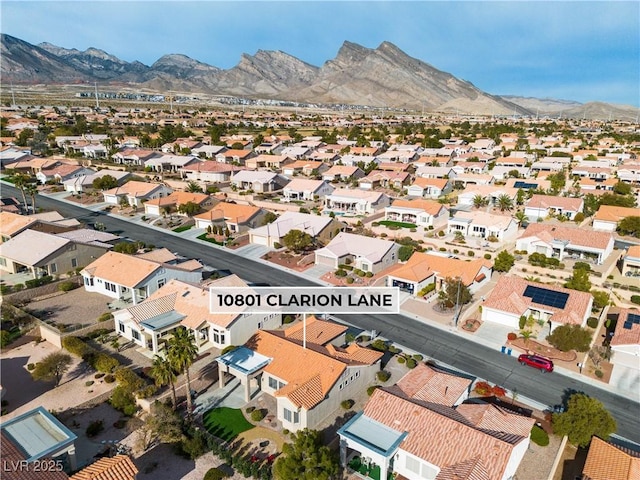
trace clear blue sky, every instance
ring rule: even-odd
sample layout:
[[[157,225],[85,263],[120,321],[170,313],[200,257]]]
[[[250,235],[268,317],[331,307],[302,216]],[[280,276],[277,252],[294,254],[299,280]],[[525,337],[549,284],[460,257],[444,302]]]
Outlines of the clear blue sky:
[[[236,66],[242,53],[253,55],[258,50],[281,50],[318,67],[334,57],[345,40],[375,49],[382,41],[390,41],[408,54],[474,84],[488,93],[574,100],[582,102],[601,101],[640,106],[640,1],[501,1],[373,1],[361,2],[339,1],[137,1],[4,1],[0,3],[1,31],[34,44],[46,41],[65,48],[98,48],[127,61],[138,60],[149,66],[164,54],[181,53],[199,61],[225,69]]]

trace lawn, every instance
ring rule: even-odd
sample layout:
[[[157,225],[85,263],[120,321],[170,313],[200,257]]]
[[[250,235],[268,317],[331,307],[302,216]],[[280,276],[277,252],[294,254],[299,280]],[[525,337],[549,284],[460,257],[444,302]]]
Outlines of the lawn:
[[[389,227],[393,226],[401,228],[417,228],[416,224],[404,222],[390,221],[385,220],[378,222],[381,225]]]
[[[222,246],[223,245],[222,243],[215,240],[216,239],[210,238],[208,237],[208,233],[204,233],[196,237],[198,239],[206,241],[212,243]]]
[[[183,226],[178,227],[174,229],[173,228],[173,232],[179,233],[180,232],[186,231],[192,228],[194,226],[192,225],[185,225]]]
[[[238,435],[243,432],[254,428],[254,425],[247,421],[240,410],[226,407],[219,407],[208,411],[203,417],[203,422],[206,429],[212,434],[226,441],[231,441]]]

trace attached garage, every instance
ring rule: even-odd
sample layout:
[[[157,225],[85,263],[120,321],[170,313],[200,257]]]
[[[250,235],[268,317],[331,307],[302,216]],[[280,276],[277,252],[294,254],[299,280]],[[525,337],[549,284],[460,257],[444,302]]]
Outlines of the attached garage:
[[[250,234],[249,239],[250,244],[254,244],[266,246],[271,246],[273,245],[269,245],[269,238],[265,236],[253,234]]]

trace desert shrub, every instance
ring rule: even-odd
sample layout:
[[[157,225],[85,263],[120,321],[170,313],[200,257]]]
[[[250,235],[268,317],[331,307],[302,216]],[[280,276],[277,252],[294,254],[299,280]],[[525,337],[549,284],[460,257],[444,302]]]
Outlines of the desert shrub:
[[[404,364],[406,361],[405,357],[401,356],[400,355],[397,359],[397,362],[400,364]]]
[[[228,477],[229,475],[224,471],[218,468],[213,467],[215,468],[210,468],[206,473],[203,480],[221,480]]]
[[[387,371],[381,370],[383,371],[378,371],[376,375],[378,380],[381,382],[385,382],[388,381],[391,376],[391,374]]]
[[[53,281],[53,277],[48,275],[37,279],[33,279],[25,281],[25,284],[26,288],[32,288],[48,284],[52,282]]]
[[[589,317],[587,321],[587,325],[591,328],[597,328],[599,322],[597,317]]]
[[[258,422],[262,420],[265,416],[265,412],[261,409],[257,409],[251,412],[251,420],[255,422]]]
[[[440,230],[438,233],[439,238],[440,237],[443,237],[445,235],[444,231]]]
[[[347,273],[346,271],[342,269],[339,269],[335,271],[334,274],[336,277],[344,277],[348,274]]]
[[[280,242],[275,242],[274,244],[274,248],[277,249],[278,249],[282,248],[282,244],[278,243]]]
[[[492,389],[491,385],[487,382],[481,381],[482,382],[477,382],[474,388],[474,392],[479,395],[482,396],[490,396],[492,393]]]
[[[94,381],[93,380],[89,380],[85,382],[85,386],[88,387],[92,386],[94,383]]]
[[[109,384],[115,382],[115,376],[110,374],[107,374],[104,378],[105,383]]]
[[[245,409],[246,413],[250,414],[251,413],[255,410],[255,407],[254,406],[250,406]]]
[[[420,354],[415,354],[411,357],[417,362],[421,362],[423,360],[423,356]]]
[[[551,335],[547,336],[547,341],[553,346],[564,352],[575,350],[579,352],[585,352],[589,350],[592,335],[590,331],[583,328],[578,325],[561,325],[554,330]]]
[[[381,339],[375,339],[370,345],[370,347],[376,350],[381,351],[385,351],[387,350],[387,346],[385,341]]]
[[[348,284],[352,284],[354,283],[354,279],[352,277],[348,277],[346,280],[347,285]]]
[[[433,283],[431,283],[426,286],[418,292],[418,296],[425,296],[431,292],[435,290],[436,286],[435,282]]]
[[[97,354],[96,353],[92,366],[100,372],[109,373],[113,372],[120,364],[118,360],[114,357],[108,354],[101,352]]]
[[[34,370],[35,369],[35,365],[34,363],[30,363],[27,365],[27,369],[30,371]]]
[[[603,376],[604,375],[602,371],[598,369],[599,370],[595,370],[595,372],[594,372],[597,378],[601,379]]]
[[[95,380],[96,379],[99,379],[105,376],[105,373],[101,372],[99,372],[94,375]]]
[[[523,315],[519,317],[519,329],[523,330],[526,324],[527,318],[527,317]]]
[[[207,445],[203,433],[197,429],[192,437],[185,437],[178,445],[178,453],[187,458],[194,460],[204,454],[207,449]]]
[[[485,255],[484,253],[484,258],[488,260],[492,259],[491,258],[491,254],[487,253]]]
[[[632,295],[630,299],[632,303],[639,305],[640,305],[640,295]]]
[[[63,292],[67,292],[77,288],[78,285],[73,282],[67,281],[65,282],[61,282],[58,286],[58,290],[62,291]]]
[[[540,446],[547,446],[549,443],[549,437],[545,430],[538,426],[534,425],[531,431],[531,441],[536,444]]]
[[[88,438],[94,437],[104,430],[103,420],[97,420],[90,423],[85,432]]]
[[[376,385],[375,385],[367,388],[367,395],[370,396],[371,396],[376,389],[380,387]]]
[[[94,349],[79,338],[72,336],[67,336],[62,339],[62,346],[70,353],[77,356],[84,358],[88,354],[94,352]]]
[[[371,271],[367,272],[366,271],[365,275],[368,279],[369,278],[373,277],[373,272],[369,272]]]
[[[133,395],[129,390],[124,387],[119,385],[113,391],[109,401],[112,407],[120,411],[127,416],[133,416],[136,412],[138,408]]]
[[[410,369],[412,369],[416,367],[417,365],[417,363],[415,359],[413,358],[407,358],[406,361],[406,366]]]
[[[100,322],[112,319],[113,318],[113,314],[109,312],[107,312],[98,317],[97,321]]]
[[[354,400],[350,399],[346,399],[348,400],[344,400],[341,402],[341,406],[344,410],[348,410],[352,408],[355,403]]]
[[[467,253],[467,254],[469,257],[473,257],[475,256],[475,252],[471,250],[470,249]]]
[[[121,367],[116,370],[114,374],[115,378],[120,386],[125,388],[129,390],[130,392],[134,392],[144,387],[145,383],[143,379],[135,373],[132,369],[125,367]]]

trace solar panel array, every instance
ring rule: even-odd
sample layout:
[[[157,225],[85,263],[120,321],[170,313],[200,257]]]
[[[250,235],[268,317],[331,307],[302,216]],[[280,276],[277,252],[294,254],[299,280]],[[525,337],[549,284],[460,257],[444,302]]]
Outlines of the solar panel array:
[[[628,314],[623,326],[624,329],[632,329],[634,323],[635,324],[640,324],[640,315],[636,314]]]
[[[531,298],[532,302],[556,308],[563,309],[566,305],[569,295],[568,293],[560,292],[530,285],[525,288],[523,296]]]
[[[530,183],[521,181],[516,181],[514,184],[514,188],[531,189],[536,189],[538,185],[534,183]]]

